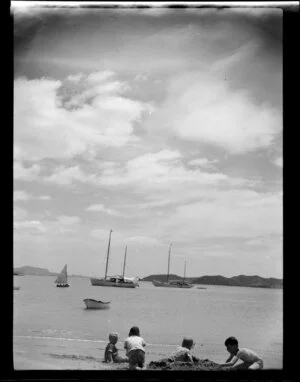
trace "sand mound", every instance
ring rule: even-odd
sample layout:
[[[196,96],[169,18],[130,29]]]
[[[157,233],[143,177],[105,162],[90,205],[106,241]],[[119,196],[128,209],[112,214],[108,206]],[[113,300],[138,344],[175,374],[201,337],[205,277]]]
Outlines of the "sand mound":
[[[198,361],[193,364],[189,362],[173,362],[168,359],[162,359],[158,361],[154,361],[150,362],[147,368],[149,370],[228,370],[228,368],[224,367],[222,367],[218,364],[214,362],[207,359],[201,360]]]

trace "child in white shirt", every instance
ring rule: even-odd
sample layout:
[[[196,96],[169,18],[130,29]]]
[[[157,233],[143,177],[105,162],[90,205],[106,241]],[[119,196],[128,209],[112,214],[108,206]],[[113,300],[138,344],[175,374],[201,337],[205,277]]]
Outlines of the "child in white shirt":
[[[146,346],[146,342],[144,340],[140,335],[140,332],[138,327],[135,326],[130,329],[129,333],[129,337],[125,340],[124,345],[125,350],[126,348],[126,355],[128,356],[129,364],[129,369],[135,370],[144,368],[145,358],[145,351],[144,347]]]
[[[182,343],[182,345],[177,348],[173,354],[169,359],[171,361],[191,362],[192,363],[197,362],[200,360],[196,357],[191,355],[191,349],[194,348],[195,344],[193,339],[192,338],[184,337]]]

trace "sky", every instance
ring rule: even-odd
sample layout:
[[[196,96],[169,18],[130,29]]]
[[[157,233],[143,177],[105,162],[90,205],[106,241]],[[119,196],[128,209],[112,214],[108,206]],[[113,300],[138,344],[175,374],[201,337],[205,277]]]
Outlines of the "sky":
[[[108,274],[122,274],[125,249],[127,245],[126,277],[145,277],[151,274],[167,273],[169,244],[172,243],[170,273],[183,276],[186,261],[186,276],[221,275],[230,277],[241,274],[283,278],[282,149],[282,14],[280,9],[178,9],[158,8],[142,9],[126,8],[122,9],[46,8],[13,6],[14,40],[14,267],[29,265],[59,272],[66,263],[70,274],[104,277],[109,234],[112,229]]]

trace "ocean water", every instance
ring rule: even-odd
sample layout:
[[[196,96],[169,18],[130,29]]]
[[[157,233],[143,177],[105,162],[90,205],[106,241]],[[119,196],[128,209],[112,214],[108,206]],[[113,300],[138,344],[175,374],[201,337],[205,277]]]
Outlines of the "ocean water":
[[[204,289],[193,288],[189,289],[163,288],[155,287],[149,282],[140,282],[140,287],[133,289],[91,286],[89,278],[69,277],[70,288],[57,288],[54,283],[55,277],[49,276],[19,276],[14,278],[14,284],[20,286],[20,290],[14,291],[14,311],[13,318],[14,338],[23,338],[42,337],[49,341],[53,338],[73,339],[75,341],[107,341],[109,332],[118,331],[121,343],[126,338],[131,326],[139,326],[142,336],[147,343],[147,348],[154,346],[169,347],[173,350],[175,346],[180,344],[184,336],[192,336],[196,343],[193,353],[201,358],[208,358],[216,362],[223,362],[229,357],[223,342],[230,335],[238,337],[240,347],[252,348],[263,358],[265,367],[282,369],[283,345],[283,291],[275,289],[247,288],[242,287],[208,286]],[[86,310],[83,298],[92,298],[104,301],[111,301],[110,310]]]

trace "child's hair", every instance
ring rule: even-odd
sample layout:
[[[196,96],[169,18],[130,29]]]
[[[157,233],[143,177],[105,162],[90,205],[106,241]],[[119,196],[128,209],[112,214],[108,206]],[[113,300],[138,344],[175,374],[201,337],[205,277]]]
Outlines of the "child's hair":
[[[235,337],[231,336],[232,337],[228,337],[225,341],[225,346],[230,345],[237,345],[238,347],[238,341]]]
[[[118,337],[119,336],[117,332],[112,332],[114,333],[110,333],[109,336],[109,341],[112,342],[115,338],[117,343]]]
[[[136,326],[133,327],[132,326],[129,332],[129,336],[140,336],[140,331],[138,327]]]
[[[186,348],[191,349],[194,343],[193,339],[188,337],[184,337],[182,343],[182,345],[181,346]]]

